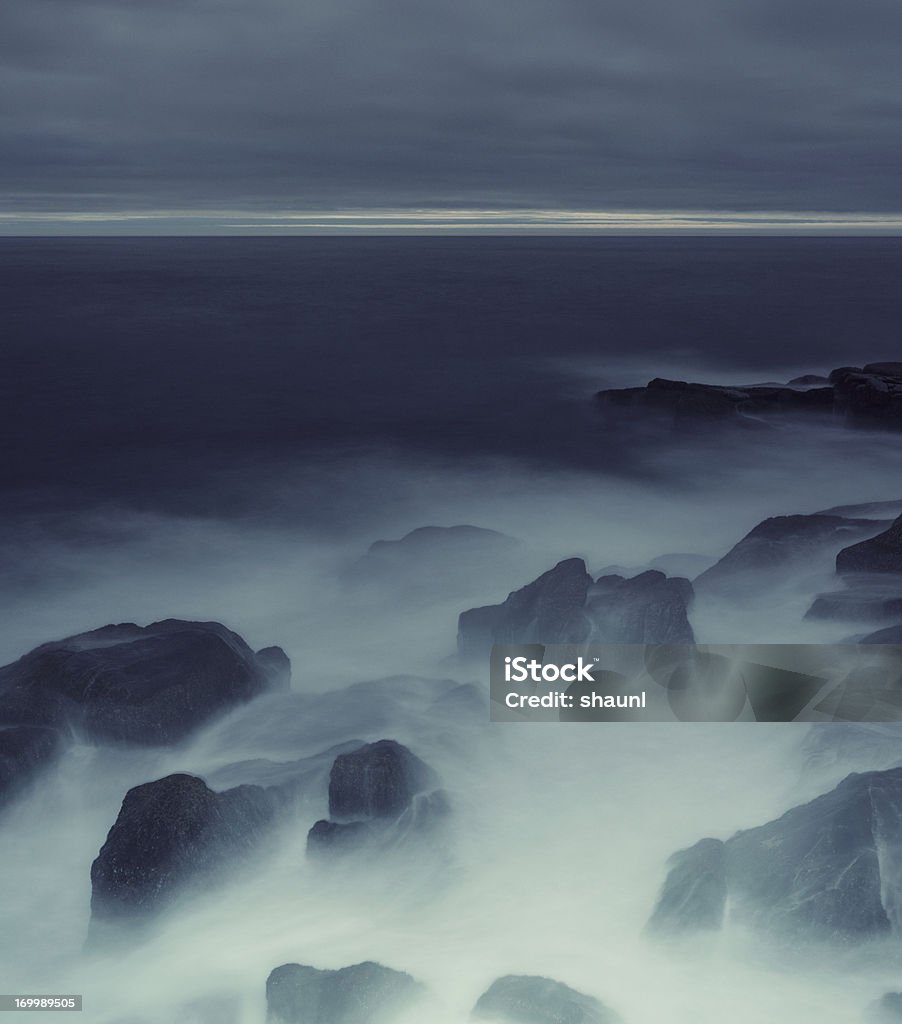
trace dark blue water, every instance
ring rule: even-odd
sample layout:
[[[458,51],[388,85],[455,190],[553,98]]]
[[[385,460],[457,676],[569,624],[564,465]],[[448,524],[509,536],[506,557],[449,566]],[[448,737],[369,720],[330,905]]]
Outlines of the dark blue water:
[[[205,473],[278,458],[316,460],[327,451],[373,445],[462,459],[487,456],[630,472],[631,452],[604,443],[590,399],[595,389],[633,375],[636,383],[658,372],[732,372],[744,379],[899,356],[902,315],[902,240],[846,238],[513,239],[208,238],[204,239],[0,239],[0,307],[3,311],[0,393],[1,481],[8,502],[71,501],[122,500],[145,505],[164,504],[190,493],[202,504]]]

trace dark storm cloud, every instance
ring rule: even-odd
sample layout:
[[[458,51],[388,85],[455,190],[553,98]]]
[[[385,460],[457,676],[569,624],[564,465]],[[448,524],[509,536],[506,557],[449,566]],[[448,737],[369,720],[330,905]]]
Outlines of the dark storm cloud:
[[[890,0],[491,0],[5,0],[0,11],[1,185],[8,210],[123,207],[336,208],[360,206],[458,205],[895,211],[902,207],[897,169],[902,161],[902,4]]]

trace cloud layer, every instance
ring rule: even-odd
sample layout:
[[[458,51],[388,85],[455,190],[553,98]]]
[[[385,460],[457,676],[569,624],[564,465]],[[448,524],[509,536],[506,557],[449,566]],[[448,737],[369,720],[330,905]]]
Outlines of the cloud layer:
[[[895,0],[577,0],[157,0],[6,0],[0,11],[1,188],[6,212],[205,207],[252,210],[329,210],[372,207],[891,211],[902,210],[898,168],[902,162],[902,6]]]

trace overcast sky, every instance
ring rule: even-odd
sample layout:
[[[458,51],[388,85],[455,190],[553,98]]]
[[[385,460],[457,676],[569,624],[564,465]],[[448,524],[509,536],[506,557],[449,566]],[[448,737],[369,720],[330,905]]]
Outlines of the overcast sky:
[[[385,209],[824,211],[902,212],[902,2],[898,0],[1,0],[0,5],[0,188],[7,229],[33,214],[140,211],[213,211],[204,215],[241,226],[268,212]]]

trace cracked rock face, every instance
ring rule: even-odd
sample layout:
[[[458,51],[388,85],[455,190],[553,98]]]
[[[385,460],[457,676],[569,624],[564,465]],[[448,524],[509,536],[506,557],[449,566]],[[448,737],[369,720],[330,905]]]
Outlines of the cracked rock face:
[[[902,923],[902,767],[885,771],[850,775],[832,791],[790,811],[771,823],[737,833],[724,843],[709,839],[675,855],[650,924],[656,930],[689,932],[704,927],[715,927],[729,905],[729,917],[765,930],[825,940],[852,941],[899,931]]]

